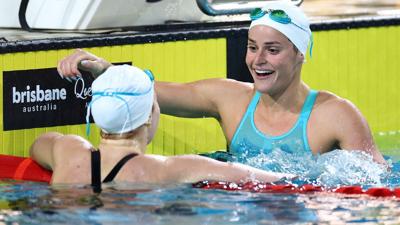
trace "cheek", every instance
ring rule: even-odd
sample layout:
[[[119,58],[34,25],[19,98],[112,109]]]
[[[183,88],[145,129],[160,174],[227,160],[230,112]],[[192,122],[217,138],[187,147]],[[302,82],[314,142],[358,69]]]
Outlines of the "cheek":
[[[253,57],[251,53],[247,52],[246,54],[245,61],[248,66],[251,65],[252,62],[254,57]]]
[[[299,60],[296,57],[296,56],[288,54],[280,54],[270,58],[269,62],[276,68],[280,68],[284,70],[290,68],[292,64],[297,64],[295,63]]]

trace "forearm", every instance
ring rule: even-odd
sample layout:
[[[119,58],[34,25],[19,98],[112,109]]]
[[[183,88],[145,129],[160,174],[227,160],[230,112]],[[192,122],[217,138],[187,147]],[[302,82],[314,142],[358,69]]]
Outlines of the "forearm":
[[[235,163],[228,163],[222,162],[208,158],[195,155],[191,155],[189,156],[180,156],[170,157],[167,161],[167,168],[165,169],[167,176],[177,182],[187,182],[187,183],[205,180],[227,181],[234,182],[242,182],[254,180],[265,182],[273,182],[285,177],[294,177],[292,175],[269,172],[241,164]]]
[[[228,165],[222,170],[224,174],[225,178],[225,180],[229,181],[238,182],[253,181],[270,182],[274,182],[286,177],[287,178],[293,178],[294,176],[295,175],[281,173],[271,172],[266,171],[245,165],[237,163],[227,163]]]

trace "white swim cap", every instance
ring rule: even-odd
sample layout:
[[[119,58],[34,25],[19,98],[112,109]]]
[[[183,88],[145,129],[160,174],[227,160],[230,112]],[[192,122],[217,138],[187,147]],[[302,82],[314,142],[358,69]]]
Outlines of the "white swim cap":
[[[93,118],[97,126],[101,128],[106,133],[119,134],[131,131],[137,128],[147,122],[152,111],[154,92],[154,86],[153,77],[150,71],[146,70],[144,71],[136,67],[128,65],[122,65],[118,66],[111,66],[100,76],[92,83],[92,100],[88,107],[86,119],[88,124],[91,109]]]
[[[303,55],[306,55],[308,45],[311,39],[310,50],[310,56],[311,54],[313,42],[312,39],[312,33],[310,29],[310,23],[308,19],[301,9],[288,1],[272,1],[270,2],[266,2],[264,7],[258,11],[257,15],[253,15],[254,11],[251,16],[252,20],[251,24],[249,29],[257,25],[262,25],[271,27],[277,30],[287,37],[297,48]],[[278,17],[271,15],[272,10],[281,10],[286,13],[290,20],[283,20]]]

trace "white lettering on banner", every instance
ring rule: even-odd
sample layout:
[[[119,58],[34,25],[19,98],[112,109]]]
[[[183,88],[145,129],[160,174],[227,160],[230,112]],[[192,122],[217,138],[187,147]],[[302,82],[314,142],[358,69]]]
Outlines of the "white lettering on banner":
[[[57,106],[56,104],[48,103],[43,105],[27,106],[22,108],[22,112],[25,113],[36,112],[49,111],[53,111],[57,110]]]
[[[35,86],[37,87],[33,90],[29,90],[31,89],[29,85],[27,85],[25,91],[17,91],[16,87],[12,87],[12,101],[14,104],[25,103],[31,103],[47,101],[62,100],[66,100],[67,95],[66,94],[66,90],[65,88],[59,89],[41,89],[39,84]]]
[[[92,91],[91,87],[86,88],[85,86],[85,82],[80,76],[75,83],[74,90],[75,96],[80,99],[86,99],[90,96],[92,95]]]

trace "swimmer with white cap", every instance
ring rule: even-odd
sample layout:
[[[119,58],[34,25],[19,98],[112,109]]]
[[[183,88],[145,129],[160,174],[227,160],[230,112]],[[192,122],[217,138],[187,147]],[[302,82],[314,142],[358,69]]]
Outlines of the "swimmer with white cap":
[[[37,138],[30,149],[31,157],[44,167],[53,171],[51,183],[61,183],[92,184],[96,192],[101,191],[101,182],[120,181],[139,183],[191,183],[204,180],[230,181],[235,182],[255,180],[266,182],[273,182],[285,177],[290,178],[292,175],[264,171],[240,164],[222,162],[198,155],[185,155],[169,157],[145,154],[147,144],[151,141],[158,124],[159,114],[159,108],[154,93],[154,84],[153,77],[150,71],[144,71],[136,67],[124,65],[109,67],[105,73],[92,83],[92,100],[88,108],[88,117],[90,112],[92,113],[95,123],[101,130],[101,139],[99,147],[95,148],[90,142],[77,135],[65,135],[54,132],[44,134]]]
[[[267,154],[276,149],[295,154],[318,155],[337,149],[348,150],[361,150],[371,155],[376,162],[385,164],[385,160],[378,150],[366,120],[356,106],[349,101],[330,92],[313,90],[301,80],[302,67],[309,49],[311,54],[313,47],[312,34],[309,20],[300,8],[295,6],[289,1],[265,1],[265,7],[255,10],[250,16],[252,21],[248,33],[246,63],[253,80],[252,84],[230,79],[207,79],[188,83],[156,82],[155,88],[162,113],[177,116],[194,118],[213,117],[220,123],[229,145],[229,151],[238,157],[255,156],[259,154]],[[58,70],[61,76],[67,78],[79,75],[78,68],[92,72],[96,78],[111,64],[101,58],[82,50],[78,50],[61,60],[58,66]],[[314,54],[313,58],[319,57]]]

